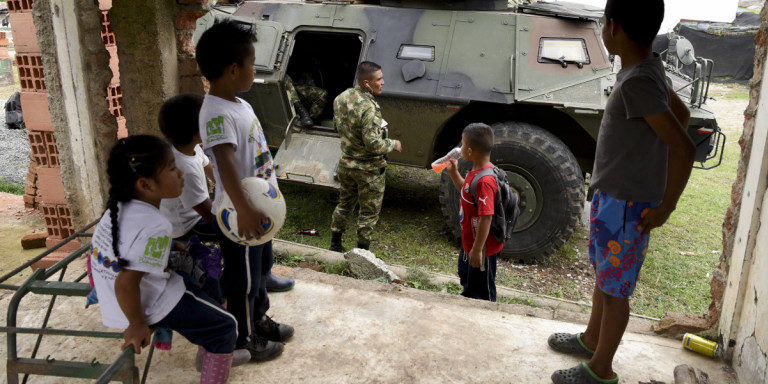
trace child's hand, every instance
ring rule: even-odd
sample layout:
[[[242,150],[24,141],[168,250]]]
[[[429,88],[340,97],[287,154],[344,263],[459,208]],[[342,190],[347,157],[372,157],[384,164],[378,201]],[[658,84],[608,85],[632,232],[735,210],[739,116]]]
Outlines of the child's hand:
[[[482,250],[475,250],[474,248],[470,251],[469,256],[469,263],[471,267],[476,268],[480,268],[482,264]]]
[[[668,208],[662,204],[658,207],[649,209],[642,217],[641,221],[638,225],[638,229],[644,234],[648,234],[651,230],[655,228],[660,227],[665,223],[671,214],[673,210]]]
[[[458,170],[458,163],[456,159],[449,159],[448,163],[446,168],[449,173],[457,172]]]
[[[141,348],[147,346],[151,339],[151,333],[149,327],[145,324],[130,324],[124,333],[124,338],[125,342],[120,350],[123,350],[132,344],[136,354],[140,354]]]
[[[267,221],[266,215],[261,211],[251,206],[251,204],[245,204],[244,206],[237,210],[237,215],[238,233],[240,237],[247,239],[254,238],[259,239],[264,233],[262,223]]]

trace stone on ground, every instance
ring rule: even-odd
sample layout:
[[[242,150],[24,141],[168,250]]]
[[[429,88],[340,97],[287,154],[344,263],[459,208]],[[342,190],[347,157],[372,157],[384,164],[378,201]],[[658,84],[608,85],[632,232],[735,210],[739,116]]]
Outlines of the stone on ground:
[[[692,367],[686,364],[675,366],[674,373],[675,384],[710,384],[710,382],[708,374],[697,368]]]
[[[371,280],[383,278],[390,282],[400,279],[396,274],[389,270],[385,262],[377,257],[370,251],[358,248],[355,248],[343,255],[349,264],[350,271],[354,277],[366,280]]]

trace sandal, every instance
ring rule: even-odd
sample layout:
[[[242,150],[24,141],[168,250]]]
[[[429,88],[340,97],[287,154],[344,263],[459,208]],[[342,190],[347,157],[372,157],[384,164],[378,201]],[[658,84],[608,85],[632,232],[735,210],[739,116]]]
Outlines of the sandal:
[[[602,379],[592,371],[586,363],[582,363],[570,369],[562,369],[553,373],[551,378],[553,383],[558,384],[615,384],[619,382],[619,375],[613,373],[613,379]]]
[[[588,348],[581,340],[581,333],[576,334],[562,333],[552,333],[548,339],[548,343],[551,348],[558,352],[571,355],[580,355],[589,358],[593,357],[594,351]]]
[[[618,375],[614,373],[614,378],[610,379],[602,379],[593,372],[586,363],[582,362],[581,364],[566,370],[560,370],[556,371],[551,375],[551,379],[554,384],[614,384],[618,383]]]

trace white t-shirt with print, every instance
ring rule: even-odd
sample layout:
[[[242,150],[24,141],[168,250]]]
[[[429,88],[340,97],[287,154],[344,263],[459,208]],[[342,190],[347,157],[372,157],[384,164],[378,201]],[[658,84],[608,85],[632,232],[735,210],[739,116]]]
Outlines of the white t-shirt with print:
[[[132,200],[126,203],[118,203],[119,244],[120,257],[129,262],[125,269],[146,272],[139,284],[141,305],[147,324],[151,325],[160,321],[176,306],[186,289],[182,278],[174,272],[166,269],[171,245],[171,224],[154,206],[139,200]],[[114,284],[119,271],[112,245],[112,228],[109,209],[102,217],[93,234],[90,253],[92,274],[104,325],[113,328],[127,328],[129,324],[116,299]]]
[[[182,193],[179,197],[171,199],[162,199],[160,209],[163,214],[170,222],[172,226],[172,238],[178,238],[188,233],[201,218],[200,214],[194,210],[195,206],[209,199],[208,187],[204,168],[211,162],[199,146],[195,146],[195,156],[186,155],[172,148],[177,168],[183,172],[184,183]]]
[[[237,98],[238,102],[233,102],[208,94],[204,98],[199,117],[200,134],[205,152],[213,158],[216,187],[214,205],[214,210],[224,190],[216,160],[211,149],[220,144],[230,144],[234,146],[235,166],[240,178],[256,176],[263,178],[277,186],[274,168],[274,163],[265,138],[261,125],[252,108],[244,99]]]

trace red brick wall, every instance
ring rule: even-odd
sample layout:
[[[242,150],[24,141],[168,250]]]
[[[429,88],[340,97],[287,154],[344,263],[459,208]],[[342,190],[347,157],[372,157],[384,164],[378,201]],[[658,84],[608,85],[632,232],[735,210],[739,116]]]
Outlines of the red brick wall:
[[[175,18],[175,26],[177,35],[177,39],[179,82],[179,93],[188,92],[205,93],[208,87],[207,83],[201,75],[198,69],[194,56],[195,48],[192,37],[196,26],[197,19],[202,16],[208,11],[208,0],[176,0],[177,6]]]
[[[44,76],[41,51],[38,42],[32,15],[33,0],[12,0],[7,2],[10,13],[9,19],[16,51],[15,64],[18,70],[21,89],[21,103],[30,144],[30,152],[31,156],[27,184],[25,188],[26,195],[24,199],[27,206],[39,208],[43,211],[48,236],[46,242],[48,246],[52,246],[73,233],[71,217],[67,204],[65,191],[62,183],[58,149],[53,131],[51,117],[48,106],[48,94]],[[64,250],[56,252],[35,266],[46,267],[66,256],[67,252],[79,247],[79,243],[74,242]]]

